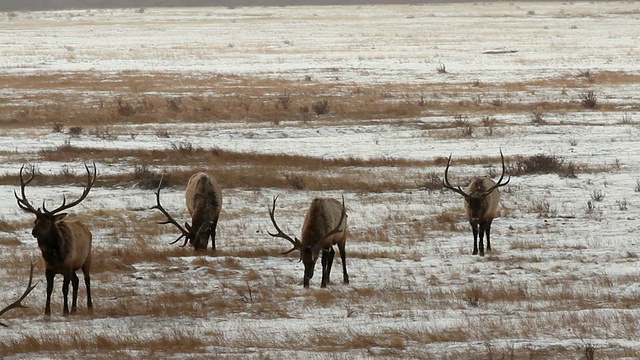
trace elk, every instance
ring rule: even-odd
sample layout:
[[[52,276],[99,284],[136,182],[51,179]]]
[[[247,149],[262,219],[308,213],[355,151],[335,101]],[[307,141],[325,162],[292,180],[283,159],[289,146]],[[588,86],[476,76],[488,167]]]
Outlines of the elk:
[[[309,281],[313,277],[315,265],[320,252],[322,249],[322,276],[321,287],[325,288],[330,281],[330,274],[335,252],[332,245],[338,245],[342,262],[343,274],[343,282],[348,285],[349,279],[346,267],[346,260],[345,245],[347,229],[347,216],[343,196],[342,204],[337,200],[329,198],[317,198],[312,201],[305,217],[302,232],[302,240],[292,238],[284,233],[277,224],[275,218],[275,212],[277,196],[273,200],[273,206],[269,210],[270,217],[277,233],[267,233],[272,237],[285,239],[293,245],[291,249],[281,254],[287,254],[296,250],[300,250],[300,260],[305,266],[303,281],[304,288],[309,287]]]
[[[21,197],[14,190],[14,195],[20,208],[25,211],[34,214],[36,218],[31,234],[36,238],[45,263],[45,273],[47,285],[46,290],[47,294],[45,310],[45,315],[51,315],[51,296],[53,288],[55,275],[62,274],[64,278],[62,288],[64,301],[63,314],[69,315],[68,298],[69,282],[73,287],[71,313],[77,312],[77,300],[79,280],[76,271],[82,269],[86,288],[87,302],[87,308],[91,312],[93,307],[90,286],[90,274],[92,235],[88,228],[79,220],[64,220],[68,213],[60,213],[79,204],[87,197],[96,179],[96,166],[93,162],[93,174],[85,163],[85,168],[87,172],[87,183],[80,197],[76,200],[67,204],[64,194],[62,205],[52,210],[47,209],[43,200],[42,208],[35,209],[30,203],[25,194],[25,187],[34,179],[35,171],[32,167],[32,173],[29,179],[25,181],[23,177],[24,164],[20,169]]]
[[[222,206],[222,198],[221,187],[216,181],[214,177],[203,172],[199,172],[191,176],[188,182],[185,193],[187,210],[192,218],[191,225],[186,221],[184,227],[179,224],[164,208],[160,202],[160,192],[163,181],[161,180],[156,193],[156,205],[150,208],[159,210],[168,219],[158,224],[173,224],[182,234],[170,244],[173,244],[185,237],[184,243],[180,246],[184,247],[188,243],[193,246],[195,250],[206,250],[210,237],[212,242],[212,250],[216,249],[215,245],[216,229]]]
[[[498,212],[500,201],[500,192],[498,188],[506,185],[510,182],[510,177],[502,183],[505,173],[504,157],[501,150],[500,152],[502,163],[502,173],[497,183],[490,179],[488,176],[478,177],[472,181],[464,192],[459,186],[455,187],[451,185],[448,179],[448,172],[451,161],[451,156],[450,154],[444,174],[443,187],[458,193],[464,197],[464,205],[467,217],[472,229],[474,238],[473,255],[477,255],[479,250],[480,256],[484,256],[484,247],[483,238],[486,232],[487,245],[486,250],[491,252],[490,233],[491,225],[494,218],[498,216]],[[478,249],[478,236],[479,234],[480,244]]]
[[[10,310],[16,308],[27,308],[22,304],[22,300],[24,300],[39,283],[32,285],[33,277],[33,273],[35,265],[32,261],[30,271],[29,279],[26,290],[23,293],[17,300],[12,303],[1,310],[0,311],[0,317],[5,313]],[[1,322],[0,323],[1,326],[7,327],[9,326]]]

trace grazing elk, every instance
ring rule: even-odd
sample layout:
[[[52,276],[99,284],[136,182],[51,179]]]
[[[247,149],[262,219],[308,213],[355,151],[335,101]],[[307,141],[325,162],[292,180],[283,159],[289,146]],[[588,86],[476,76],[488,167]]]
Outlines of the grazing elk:
[[[451,185],[448,179],[448,172],[451,161],[451,154],[448,160],[444,175],[443,186],[463,196],[466,213],[467,217],[472,229],[474,238],[473,255],[477,255],[479,251],[480,256],[484,256],[484,250],[483,237],[486,232],[487,247],[487,251],[491,251],[490,234],[491,225],[494,218],[498,216],[498,212],[500,201],[500,192],[498,188],[506,185],[510,182],[510,177],[504,182],[502,182],[505,172],[504,156],[500,150],[502,162],[502,173],[497,183],[486,176],[474,179],[464,192],[459,186],[455,187]],[[480,245],[478,250],[478,233],[480,240]]]
[[[64,195],[62,205],[53,210],[46,209],[44,200],[41,208],[35,209],[27,199],[25,193],[25,188],[33,179],[36,172],[32,169],[31,177],[25,182],[23,176],[24,165],[20,168],[21,198],[14,192],[18,207],[37,216],[33,227],[32,234],[37,240],[45,263],[45,273],[47,284],[47,296],[45,310],[45,315],[51,315],[51,308],[50,304],[55,274],[62,274],[64,278],[62,288],[64,300],[63,314],[69,314],[68,301],[69,282],[73,287],[71,313],[76,312],[79,280],[76,271],[82,269],[86,286],[87,302],[87,308],[92,311],[92,302],[90,286],[90,274],[92,235],[88,228],[81,222],[77,220],[63,220],[68,213],[60,213],[77,205],[87,197],[96,179],[96,167],[94,162],[92,173],[86,163],[87,183],[81,196],[76,200],[67,204]]]
[[[38,284],[38,283],[32,285],[33,275],[35,265],[33,262],[31,263],[29,280],[26,289],[20,297],[15,301],[1,310],[0,311],[0,317],[5,313],[10,310],[14,308],[27,308],[21,303]],[[0,323],[1,326],[7,327],[9,326],[1,322]]]
[[[187,208],[192,219],[192,223],[185,222],[184,228],[175,220],[169,214],[160,203],[160,192],[162,184],[162,179],[156,193],[156,205],[150,208],[159,210],[168,219],[159,223],[162,224],[172,224],[180,230],[181,234],[172,244],[177,242],[184,237],[183,247],[188,243],[193,246],[195,250],[206,250],[209,238],[212,240],[212,249],[215,250],[215,243],[216,229],[222,206],[222,197],[221,188],[213,177],[203,172],[199,172],[191,176],[188,182],[185,193]]]
[[[324,288],[330,281],[330,274],[335,252],[332,245],[338,245],[342,262],[343,274],[343,280],[345,284],[350,283],[346,267],[345,245],[347,229],[347,217],[343,196],[341,204],[338,200],[327,198],[317,198],[312,201],[305,218],[302,230],[302,240],[293,239],[282,231],[277,224],[274,215],[276,206],[277,196],[273,200],[273,207],[269,211],[271,220],[277,232],[276,234],[268,233],[273,237],[286,239],[293,245],[292,249],[281,254],[287,254],[295,250],[300,250],[300,259],[303,263],[305,268],[303,282],[304,287],[309,287],[309,281],[313,277],[315,264],[322,249],[322,278],[321,287]]]

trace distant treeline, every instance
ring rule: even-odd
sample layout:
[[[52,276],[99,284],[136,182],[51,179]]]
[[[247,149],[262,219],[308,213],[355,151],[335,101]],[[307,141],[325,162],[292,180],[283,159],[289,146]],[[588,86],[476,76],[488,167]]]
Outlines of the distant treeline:
[[[115,8],[173,7],[189,7],[212,6],[234,7],[239,6],[278,6],[301,5],[348,5],[371,4],[417,4],[440,3],[469,2],[488,2],[493,0],[0,0],[0,11],[24,11],[47,10],[82,9]]]

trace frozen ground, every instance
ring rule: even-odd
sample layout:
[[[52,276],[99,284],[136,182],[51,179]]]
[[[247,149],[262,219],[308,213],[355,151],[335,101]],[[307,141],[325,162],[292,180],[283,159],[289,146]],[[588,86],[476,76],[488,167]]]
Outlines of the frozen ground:
[[[548,154],[591,167],[606,165],[608,170],[566,179],[553,175],[513,177],[503,196],[503,217],[493,222],[493,254],[484,258],[471,256],[471,235],[461,214],[461,198],[449,192],[345,193],[352,236],[348,239],[347,254],[351,285],[339,282],[340,263],[334,265],[333,286],[321,291],[317,272],[310,290],[301,289],[302,265],[293,257],[278,256],[288,244],[269,238],[267,208],[273,196],[281,193],[279,221],[290,233],[299,234],[306,205],[315,196],[340,196],[336,193],[294,192],[272,189],[249,191],[227,187],[217,243],[222,254],[193,257],[188,250],[161,264],[118,257],[113,248],[165,250],[173,236],[169,228],[162,237],[141,239],[133,231],[137,219],[156,227],[146,209],[155,201],[151,190],[95,188],[75,213],[92,212],[96,254],[111,254],[113,259],[97,261],[99,268],[110,269],[111,262],[122,262],[122,269],[96,271],[93,279],[95,316],[61,317],[59,280],[54,297],[54,315],[50,321],[41,316],[45,295],[42,283],[26,301],[33,309],[23,312],[14,310],[2,317],[12,328],[0,330],[0,355],[4,358],[108,357],[90,350],[110,343],[118,357],[226,358],[582,358],[590,344],[605,358],[634,358],[640,357],[638,234],[640,230],[639,159],[638,151],[640,86],[596,88],[604,101],[630,103],[626,112],[585,111],[547,114],[548,125],[535,126],[522,114],[497,114],[503,125],[498,136],[442,139],[418,126],[423,119],[403,125],[318,126],[293,122],[277,126],[236,123],[182,125],[173,128],[170,141],[142,132],[135,140],[99,141],[89,136],[71,139],[74,146],[169,149],[172,141],[186,139],[196,146],[270,153],[293,153],[332,158],[352,156],[427,159],[453,154],[452,178],[486,174],[488,164],[457,166],[455,159],[497,155],[500,147],[506,156]],[[640,61],[640,5],[633,2],[596,2],[592,3],[510,3],[409,6],[316,7],[170,9],[75,11],[23,13],[0,19],[0,71],[7,73],[157,71],[204,77],[217,73],[355,83],[362,85],[417,82],[452,83],[461,82],[504,83],[551,78],[580,70],[637,72]],[[36,158],[36,150],[62,145],[68,138],[45,127],[1,130],[0,147],[4,155],[0,173],[18,173],[17,155]],[[0,234],[2,246],[0,261],[16,265],[40,254],[27,226]],[[22,292],[26,270],[0,266],[0,304],[8,303]],[[0,221],[11,222],[31,219],[17,209],[12,193],[16,186],[0,186]],[[18,350],[3,345],[31,338],[48,345],[71,339],[79,344],[74,352],[51,345]],[[34,188],[29,197],[57,202],[61,188],[72,197],[81,190],[74,187]],[[181,189],[166,189],[164,197],[176,215],[183,211]],[[430,224],[441,214],[460,214],[452,231]],[[158,304],[181,292],[193,295],[187,303],[158,310]],[[58,171],[64,164],[80,171],[79,164],[38,163],[41,172]],[[97,164],[100,174],[129,171],[118,164]],[[154,351],[153,341],[168,340],[175,349]],[[518,52],[491,56],[481,52],[499,48],[512,49]],[[1,88],[3,97],[19,99],[25,94]],[[443,80],[434,70],[442,62],[450,72]],[[84,286],[80,286],[80,314],[84,314]],[[543,84],[537,96],[555,97]],[[205,343],[189,349],[190,339],[199,339]],[[592,200],[595,191],[604,193],[603,201]],[[424,174],[444,171],[439,168],[425,168]]]

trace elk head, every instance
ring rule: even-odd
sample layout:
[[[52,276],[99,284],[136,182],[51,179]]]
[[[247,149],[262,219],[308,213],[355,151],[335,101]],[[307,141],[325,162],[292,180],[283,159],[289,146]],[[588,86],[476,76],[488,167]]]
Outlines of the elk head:
[[[33,277],[33,273],[35,265],[32,261],[30,269],[30,273],[28,283],[26,288],[22,295],[15,301],[1,310],[0,311],[0,317],[5,313],[10,310],[16,308],[27,308],[22,303],[22,302],[38,284],[38,283],[32,285]],[[1,322],[0,323],[1,326],[7,327],[9,326]]]
[[[25,165],[21,167],[19,175],[21,186],[21,196],[20,198],[14,190],[14,195],[20,208],[25,211],[34,214],[36,218],[32,231],[32,235],[39,240],[47,237],[54,228],[54,224],[58,221],[66,217],[67,213],[60,213],[77,205],[85,199],[89,193],[96,179],[96,166],[94,161],[93,166],[93,175],[86,163],[84,164],[87,172],[87,183],[80,197],[76,200],[67,204],[65,195],[63,195],[63,201],[62,205],[52,210],[48,210],[44,200],[41,208],[36,208],[32,206],[26,197],[25,188],[34,178],[35,174],[35,169],[31,168],[31,176],[25,181],[23,177],[23,172]]]
[[[209,230],[212,225],[212,221],[205,221],[197,230],[186,221],[184,227],[179,224],[165,209],[161,204],[160,199],[160,193],[164,179],[161,178],[159,185],[155,193],[156,197],[156,205],[150,208],[159,210],[166,218],[166,220],[158,222],[158,224],[172,224],[180,231],[181,235],[170,244],[174,244],[184,237],[184,242],[180,247],[185,247],[189,243],[194,243],[194,240],[198,239],[206,234],[208,237]]]

